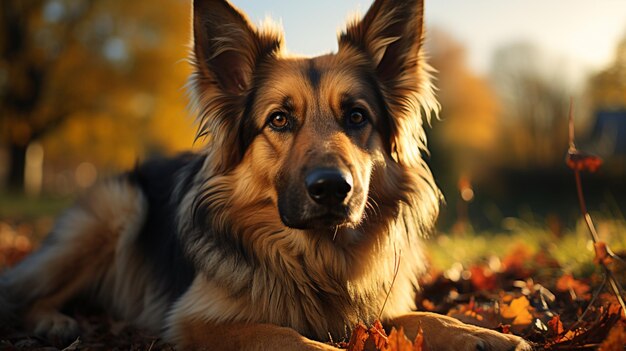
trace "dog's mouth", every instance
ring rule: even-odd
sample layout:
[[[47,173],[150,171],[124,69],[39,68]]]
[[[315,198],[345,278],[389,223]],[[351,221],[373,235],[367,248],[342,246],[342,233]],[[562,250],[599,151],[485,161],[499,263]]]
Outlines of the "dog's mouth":
[[[302,211],[307,214],[301,212],[299,216],[291,216],[292,211],[279,211],[281,215],[281,220],[285,226],[295,229],[307,230],[316,229],[332,229],[343,226],[354,226],[350,209],[347,205],[334,208],[325,208],[310,214],[311,211]]]

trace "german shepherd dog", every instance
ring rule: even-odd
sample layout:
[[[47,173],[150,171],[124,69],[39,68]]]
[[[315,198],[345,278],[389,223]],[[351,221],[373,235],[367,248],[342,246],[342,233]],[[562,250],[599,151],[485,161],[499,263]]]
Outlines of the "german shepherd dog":
[[[339,37],[339,52],[312,58],[295,57],[284,52],[282,34],[272,26],[256,27],[226,0],[195,0],[193,4],[193,73],[189,86],[199,117],[199,134],[208,143],[202,152],[141,164],[133,171],[95,187],[61,217],[39,250],[3,275],[0,284],[0,315],[6,324],[16,320],[42,337],[70,340],[79,333],[76,321],[61,312],[66,302],[84,293],[119,319],[161,335],[180,349],[241,350],[330,350],[329,337],[340,339],[359,321],[370,323],[379,316],[387,327],[402,326],[410,339],[421,326],[429,350],[521,350],[529,347],[521,338],[468,325],[439,314],[413,312],[418,277],[426,268],[420,239],[431,229],[438,212],[440,193],[423,158],[426,144],[422,121],[439,110],[431,83],[432,69],[425,63],[423,51],[423,0],[376,0],[363,18],[351,22]]]

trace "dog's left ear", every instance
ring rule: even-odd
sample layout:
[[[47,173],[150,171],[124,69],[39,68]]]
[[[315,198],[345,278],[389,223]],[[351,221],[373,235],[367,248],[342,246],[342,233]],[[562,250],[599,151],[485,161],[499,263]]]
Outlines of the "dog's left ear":
[[[439,107],[434,96],[430,73],[431,69],[426,63],[422,55],[423,32],[423,0],[376,0],[361,20],[349,24],[346,30],[339,37],[339,51],[354,49],[360,50],[367,56],[374,69],[390,113],[391,153],[398,163],[411,167],[417,167],[421,161],[420,148],[425,148],[425,135],[422,127],[421,110],[430,115],[431,110],[437,112]]]

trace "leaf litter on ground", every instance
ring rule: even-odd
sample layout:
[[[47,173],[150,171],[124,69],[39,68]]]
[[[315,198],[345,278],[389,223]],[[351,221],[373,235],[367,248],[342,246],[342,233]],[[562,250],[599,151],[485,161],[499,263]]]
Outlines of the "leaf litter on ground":
[[[511,247],[510,252],[499,259],[500,264],[492,264],[493,259],[483,259],[468,265],[455,264],[453,275],[433,268],[422,280],[422,292],[416,302],[419,310],[435,312],[455,317],[465,322],[520,336],[533,343],[538,350],[624,350],[625,330],[626,321],[622,315],[617,298],[609,290],[599,288],[604,287],[602,272],[598,271],[585,277],[576,276],[560,265],[547,250],[540,249],[534,253],[522,244]],[[173,350],[172,346],[155,336],[113,321],[100,311],[84,311],[79,308],[70,312],[78,321],[83,335],[71,345],[55,345],[15,328],[0,325],[0,349],[17,350],[28,349],[67,350]],[[407,339],[402,330],[385,331],[378,322],[368,326],[361,324],[353,329],[349,339],[333,345],[350,350],[382,350],[389,351],[412,350],[424,350],[424,339],[428,337],[420,332],[414,341]],[[0,228],[4,228],[4,236],[0,243],[0,269],[13,265],[35,246],[17,229],[25,224],[1,223]],[[620,258],[612,263],[612,269],[624,271],[620,264],[625,255],[619,252],[613,256]]]

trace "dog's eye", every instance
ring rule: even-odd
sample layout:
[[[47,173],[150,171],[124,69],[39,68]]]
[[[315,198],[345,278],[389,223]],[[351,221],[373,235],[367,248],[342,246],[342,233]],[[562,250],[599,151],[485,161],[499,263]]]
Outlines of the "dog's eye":
[[[363,125],[364,125],[367,120],[366,114],[364,110],[358,109],[352,109],[349,113],[347,117],[347,123],[348,127],[359,127]]]
[[[269,118],[269,124],[271,128],[277,131],[282,131],[289,127],[289,120],[286,114],[282,112],[276,112],[272,114],[271,114]]]

